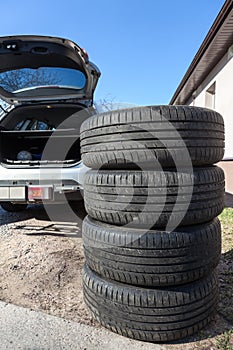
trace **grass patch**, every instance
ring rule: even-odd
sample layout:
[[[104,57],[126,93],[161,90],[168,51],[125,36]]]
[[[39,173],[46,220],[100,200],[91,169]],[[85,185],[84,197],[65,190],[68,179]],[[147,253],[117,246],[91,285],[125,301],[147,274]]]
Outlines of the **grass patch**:
[[[227,259],[233,259],[233,209],[231,208],[225,208],[224,210],[219,217],[222,227],[222,253],[224,254],[224,258]]]
[[[232,330],[225,332],[220,336],[217,338],[216,343],[218,349],[223,350],[233,350],[233,341],[232,337],[233,333],[233,330]]]
[[[233,323],[233,208],[225,208],[221,215],[219,217],[222,227],[222,254],[221,261],[219,267],[220,291],[220,296],[219,311],[229,322]],[[233,347],[230,349],[233,350]]]
[[[220,221],[221,219],[222,224],[233,224],[233,208],[225,208],[221,214],[219,216]]]

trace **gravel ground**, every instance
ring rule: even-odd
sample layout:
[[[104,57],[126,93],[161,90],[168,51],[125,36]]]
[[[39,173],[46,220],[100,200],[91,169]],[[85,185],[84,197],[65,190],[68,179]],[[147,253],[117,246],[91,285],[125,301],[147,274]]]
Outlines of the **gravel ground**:
[[[0,300],[29,308],[34,310],[38,310],[76,322],[101,328],[92,318],[85,306],[83,301],[81,276],[84,259],[82,247],[81,230],[81,223],[86,211],[80,203],[79,216],[75,222],[71,222],[67,216],[65,223],[60,221],[62,206],[55,207],[55,214],[57,211],[57,221],[50,222],[42,206],[32,206],[22,213],[7,213],[0,209],[0,237],[1,241],[0,248]],[[233,350],[233,343],[231,330],[233,322],[233,305],[232,300],[233,288],[232,284],[233,268],[232,261],[233,241],[232,237],[233,221],[233,210],[229,208],[227,214],[232,218],[232,222],[225,217],[223,219],[223,227],[225,232],[222,258],[219,266],[221,286],[221,296],[219,312],[212,323],[195,337],[190,338],[178,343],[166,345],[162,348],[169,350],[216,349]]]

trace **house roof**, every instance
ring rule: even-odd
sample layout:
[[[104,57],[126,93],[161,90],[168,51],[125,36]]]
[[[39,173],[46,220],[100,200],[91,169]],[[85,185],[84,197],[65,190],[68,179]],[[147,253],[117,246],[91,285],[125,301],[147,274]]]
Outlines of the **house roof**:
[[[172,98],[169,104],[185,104],[191,98],[192,94],[198,87],[224,55],[233,43],[233,0],[226,0],[222,8],[214,22],[202,44],[182,80]]]

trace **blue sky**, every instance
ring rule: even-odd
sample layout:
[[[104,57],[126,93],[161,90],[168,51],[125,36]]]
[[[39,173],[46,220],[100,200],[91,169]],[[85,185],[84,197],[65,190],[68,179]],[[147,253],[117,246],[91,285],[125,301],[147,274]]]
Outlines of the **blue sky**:
[[[91,60],[99,66],[102,74],[95,96],[95,100],[104,99],[114,99],[114,102],[124,102],[140,105],[165,104],[169,102],[175,90],[201,44],[214,20],[223,5],[224,0],[143,0],[90,0],[86,1],[74,0],[63,1],[45,0],[36,1],[28,0],[2,1],[1,8],[0,35],[29,34],[52,35],[70,38],[88,51]]]

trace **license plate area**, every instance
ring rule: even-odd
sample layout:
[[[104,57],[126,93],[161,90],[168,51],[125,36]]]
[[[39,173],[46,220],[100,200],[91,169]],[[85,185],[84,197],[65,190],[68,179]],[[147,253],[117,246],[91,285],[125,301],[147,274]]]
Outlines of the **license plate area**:
[[[3,186],[5,187],[0,187],[0,200],[3,201],[13,201],[15,200],[17,201],[24,200],[25,202],[26,198],[26,187],[24,186]]]

